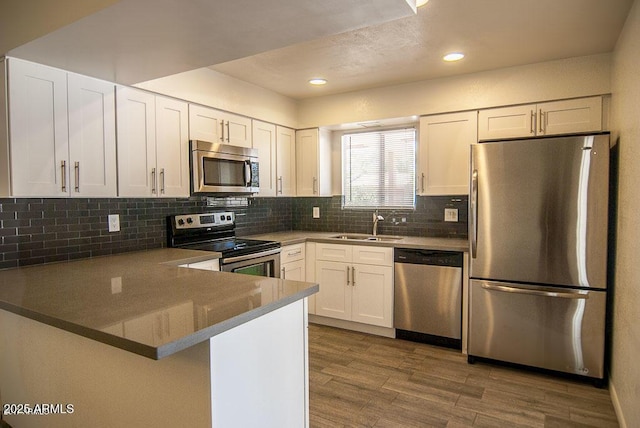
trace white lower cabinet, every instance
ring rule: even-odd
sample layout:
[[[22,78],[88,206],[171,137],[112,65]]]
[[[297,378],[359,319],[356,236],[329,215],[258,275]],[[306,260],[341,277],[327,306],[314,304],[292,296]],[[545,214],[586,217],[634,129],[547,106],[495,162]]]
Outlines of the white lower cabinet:
[[[285,246],[281,248],[281,267],[280,278],[299,281],[306,281],[305,256],[305,243],[299,243],[301,244],[296,244]]]
[[[359,246],[316,243],[315,281],[321,286],[315,300],[315,314],[322,316],[390,328],[393,324],[393,249],[384,247]]]

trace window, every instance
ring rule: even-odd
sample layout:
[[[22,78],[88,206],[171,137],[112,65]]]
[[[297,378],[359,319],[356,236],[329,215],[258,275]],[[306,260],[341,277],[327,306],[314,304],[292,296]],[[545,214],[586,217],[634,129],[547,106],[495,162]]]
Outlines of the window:
[[[342,188],[344,197],[343,208],[415,208],[415,128],[408,128],[373,132],[346,134],[342,137],[342,170],[343,183]]]

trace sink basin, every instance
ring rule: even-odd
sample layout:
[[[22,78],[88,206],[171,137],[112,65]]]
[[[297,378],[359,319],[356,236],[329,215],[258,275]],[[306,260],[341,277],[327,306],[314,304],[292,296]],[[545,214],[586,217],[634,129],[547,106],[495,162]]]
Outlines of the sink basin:
[[[349,240],[361,241],[380,242],[392,242],[401,240],[404,237],[398,236],[380,235],[376,236],[363,234],[342,234],[330,237],[334,239]]]

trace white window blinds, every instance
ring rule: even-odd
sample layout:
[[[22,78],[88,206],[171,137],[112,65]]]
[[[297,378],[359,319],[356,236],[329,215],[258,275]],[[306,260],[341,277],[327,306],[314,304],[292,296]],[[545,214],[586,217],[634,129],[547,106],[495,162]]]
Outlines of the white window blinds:
[[[348,134],[342,136],[342,172],[343,182],[344,208],[414,208],[415,204],[415,128],[400,129]]]

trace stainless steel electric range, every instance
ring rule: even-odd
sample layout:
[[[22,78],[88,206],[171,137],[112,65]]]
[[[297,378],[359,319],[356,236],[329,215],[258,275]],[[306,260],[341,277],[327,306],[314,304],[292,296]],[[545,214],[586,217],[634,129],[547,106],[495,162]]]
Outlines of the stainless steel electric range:
[[[271,277],[280,277],[280,243],[273,241],[267,241],[239,238],[235,237],[235,216],[233,212],[217,212],[215,213],[207,213],[176,215],[167,217],[167,235],[169,247],[218,252],[222,254],[220,261],[220,269],[223,271]]]

